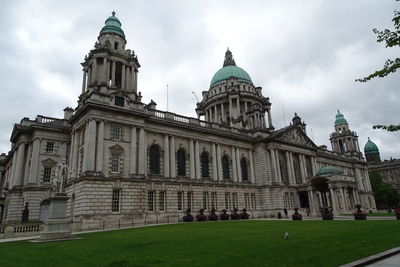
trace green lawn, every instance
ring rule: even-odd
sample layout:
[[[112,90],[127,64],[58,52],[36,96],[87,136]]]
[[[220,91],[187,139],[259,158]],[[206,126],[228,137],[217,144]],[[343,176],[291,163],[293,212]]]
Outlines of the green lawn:
[[[191,223],[185,224],[159,226],[79,235],[80,240],[44,243],[13,242],[9,243],[0,243],[0,266],[162,266],[336,266],[386,250],[400,245],[400,221],[229,221],[225,222]],[[283,237],[286,230],[291,235],[287,241]]]

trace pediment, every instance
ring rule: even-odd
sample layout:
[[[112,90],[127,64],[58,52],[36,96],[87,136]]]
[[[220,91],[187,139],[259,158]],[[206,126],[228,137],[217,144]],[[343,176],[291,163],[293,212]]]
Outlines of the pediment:
[[[42,164],[48,166],[56,165],[57,163],[56,161],[50,158],[46,158],[48,159],[42,160]]]
[[[111,151],[122,152],[124,151],[123,147],[119,146],[121,145],[115,144],[117,145],[112,146],[109,148]]]
[[[293,144],[307,147],[312,148],[317,148],[317,147],[313,142],[301,129],[296,126],[290,126],[276,134],[273,138],[275,140],[285,143]]]

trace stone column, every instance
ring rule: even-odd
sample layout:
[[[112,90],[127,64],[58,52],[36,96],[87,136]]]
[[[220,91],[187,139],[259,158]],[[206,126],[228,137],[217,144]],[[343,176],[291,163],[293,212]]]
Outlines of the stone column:
[[[282,177],[281,173],[280,166],[279,151],[278,150],[274,150],[275,152],[276,166],[277,182],[282,183]]]
[[[300,170],[301,179],[302,183],[305,183],[306,181],[306,177],[305,179],[306,175],[305,164],[304,155],[300,154],[297,156],[299,156]]]
[[[315,175],[317,171],[317,168],[315,159],[312,155],[310,158],[311,159],[312,171],[312,175]]]
[[[145,175],[147,172],[146,168],[147,164],[145,161],[147,161],[147,144],[145,138],[145,130],[144,128],[140,128],[139,131],[139,138],[138,161],[138,174],[143,175]]]
[[[91,83],[92,77],[92,67],[89,66],[88,68],[87,83],[87,87],[85,88],[88,88]]]
[[[337,198],[333,189],[330,185],[329,187],[329,190],[331,198],[332,208],[334,213],[338,214],[339,212],[336,202],[336,200]]]
[[[255,184],[256,183],[255,178],[255,174],[253,158],[253,153],[251,149],[249,151],[249,159],[250,169],[249,167],[250,171],[250,180],[252,184]]]
[[[218,180],[218,176],[217,161],[216,148],[216,144],[214,143],[212,143],[212,171],[213,181],[217,181]]]
[[[215,104],[214,109],[214,121],[215,123],[219,123],[218,116],[217,104],[216,106]]]
[[[201,178],[200,165],[200,158],[199,141],[197,140],[195,140],[195,163],[196,179],[200,179]]]
[[[237,172],[236,159],[235,149],[232,145],[231,150],[232,167],[232,172],[233,180],[234,182],[238,182]]]
[[[93,58],[92,68],[92,72],[91,83],[94,83],[96,81],[97,77],[97,58]]]
[[[208,123],[209,119],[208,112],[206,109],[205,114],[205,121],[207,121]]]
[[[68,176],[68,180],[71,177],[72,173],[72,166],[73,162],[72,157],[73,159],[73,153],[75,138],[75,133],[76,135],[75,131],[72,131],[71,129],[71,141],[69,157],[68,162],[68,171],[69,169]]]
[[[297,184],[297,183],[296,177],[294,169],[293,154],[292,152],[289,152],[290,166],[292,177],[292,182],[293,184]]]
[[[125,66],[126,65],[122,64],[121,79],[121,88],[125,89],[126,87],[125,82],[126,84],[125,73]]]
[[[353,193],[353,198],[355,203],[353,204],[357,205],[358,203],[357,196],[356,195],[356,191],[355,193],[356,189],[354,187],[352,191]]]
[[[269,128],[272,128],[273,127],[272,123],[271,110],[269,109],[267,109],[268,121]]]
[[[350,200],[348,192],[346,188],[342,189],[344,190],[344,194],[345,198],[346,206],[350,211],[351,209],[351,207]]]
[[[230,97],[229,102],[229,112],[230,122],[230,126],[232,126],[232,116],[233,118],[232,111],[232,100]]]
[[[274,149],[272,149],[269,151],[271,156],[270,155],[271,161],[271,168],[273,180],[273,182],[278,182],[278,180],[276,166],[275,152]]]
[[[134,90],[135,94],[137,91],[138,77],[137,78],[138,74],[137,75],[138,72],[136,68],[134,71],[134,78],[135,76],[134,83]]]
[[[102,119],[99,123],[97,139],[96,165],[96,171],[99,172],[103,172],[104,154],[104,122]]]
[[[175,142],[175,137],[173,136],[171,136],[170,145],[170,177],[172,178],[176,178],[176,162],[175,157],[176,153]]]
[[[163,156],[164,160],[164,176],[165,178],[170,177],[169,164],[169,139],[168,135],[164,134],[164,144],[163,142],[164,150],[164,158]]]
[[[224,103],[222,103],[221,106],[221,120],[224,122],[226,122],[225,114],[224,109]]]
[[[80,137],[80,133],[77,131],[75,131],[74,138],[73,146],[71,152],[72,150],[71,167],[71,176],[74,176],[72,177],[77,178],[78,174],[77,170],[78,164],[78,158]]]
[[[135,126],[131,124],[130,148],[129,165],[129,174],[136,174],[137,172],[137,131]]]
[[[240,113],[240,99],[238,98],[236,99],[237,105],[237,116],[239,119]]]
[[[102,81],[106,83],[107,85],[108,83],[108,62],[106,57],[104,57],[103,60],[103,77]]]
[[[193,139],[190,139],[189,151],[190,155],[189,174],[191,179],[195,179],[195,156],[194,147],[194,143]]]
[[[217,161],[218,171],[218,175],[219,181],[222,181],[223,180],[222,165],[221,151],[220,144],[217,144]]]
[[[87,154],[86,162],[83,163],[86,164],[86,171],[94,171],[95,169],[95,162],[96,142],[96,122],[94,119],[90,119],[88,125],[88,135],[86,140],[88,141],[86,147],[87,148],[84,153]]]
[[[28,144],[28,148],[27,155],[26,157],[24,171],[25,169],[24,178],[24,185],[28,184],[29,182],[29,160],[31,159],[32,155],[32,144]]]
[[[347,210],[345,198],[343,189],[342,187],[338,188],[340,189],[341,199],[342,197],[342,203],[343,205],[342,204],[343,210]]]
[[[129,90],[126,91],[132,91],[130,90],[131,88],[131,80],[130,69],[128,65],[125,68],[125,80],[126,78],[125,84],[125,88]]]
[[[236,149],[236,154],[237,168],[237,172],[238,182],[242,182],[242,176],[240,157],[240,150],[238,146]]]
[[[18,151],[17,153],[15,170],[14,175],[15,173],[14,181],[14,185],[15,185],[19,186],[23,184],[24,167],[25,149],[25,143],[21,142],[18,147]]]
[[[86,71],[87,70],[83,69],[83,73],[82,84],[82,94],[84,94],[86,90],[86,74],[87,76]]]
[[[111,84],[114,88],[115,86],[115,74],[116,62],[114,61],[112,61],[112,67],[111,72],[112,70],[111,75],[111,81],[112,79]]]
[[[289,184],[293,184],[293,182],[291,168],[289,153],[288,151],[285,151],[285,156],[287,164],[287,168],[288,178]]]
[[[311,191],[312,190],[308,191],[308,196],[309,200],[310,210],[313,216],[314,215],[316,214],[316,209],[313,196],[313,192]]]

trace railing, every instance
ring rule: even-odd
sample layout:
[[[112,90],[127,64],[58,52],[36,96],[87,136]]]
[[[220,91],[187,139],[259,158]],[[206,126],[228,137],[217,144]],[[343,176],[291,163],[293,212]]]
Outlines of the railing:
[[[35,122],[40,123],[46,124],[61,125],[66,125],[67,122],[65,120],[56,118],[48,117],[40,115],[39,114],[36,118]]]
[[[32,224],[27,224],[15,225],[14,228],[14,233],[18,234],[19,233],[25,233],[38,232],[40,231],[40,227],[41,223],[36,223]]]
[[[183,116],[168,112],[158,110],[154,110],[150,113],[152,114],[157,118],[176,121],[176,122],[188,124],[193,125],[197,125],[205,128],[209,128],[222,130],[237,133],[241,132],[241,129],[231,127],[227,125],[216,123],[209,122],[200,120],[196,118]]]
[[[39,235],[40,231],[42,231],[43,225],[44,224],[39,222],[25,223],[20,223],[16,222],[18,223],[8,223],[0,225],[0,238],[10,238],[23,237]]]

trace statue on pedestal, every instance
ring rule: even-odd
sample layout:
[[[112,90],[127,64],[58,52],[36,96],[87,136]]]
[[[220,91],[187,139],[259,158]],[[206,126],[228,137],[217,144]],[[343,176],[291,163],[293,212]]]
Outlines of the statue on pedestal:
[[[67,179],[68,169],[65,158],[57,165],[56,169],[55,176],[52,181],[52,190],[54,195],[66,194],[65,193],[65,183]]]

